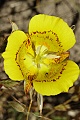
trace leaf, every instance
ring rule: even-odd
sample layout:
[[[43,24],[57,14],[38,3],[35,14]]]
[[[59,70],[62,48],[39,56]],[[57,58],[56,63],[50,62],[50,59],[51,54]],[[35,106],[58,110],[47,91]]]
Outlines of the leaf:
[[[6,87],[11,87],[15,86],[19,84],[19,82],[10,80],[0,80],[0,84]]]
[[[66,107],[63,105],[61,104],[57,106],[56,105],[55,110],[62,111],[66,111]]]
[[[77,102],[75,101],[79,101],[79,96],[77,95],[75,95],[71,97],[71,100]]]
[[[25,105],[22,104],[22,103],[15,101],[8,101],[8,104],[13,107],[16,111],[21,112],[25,112],[25,107],[26,109]]]

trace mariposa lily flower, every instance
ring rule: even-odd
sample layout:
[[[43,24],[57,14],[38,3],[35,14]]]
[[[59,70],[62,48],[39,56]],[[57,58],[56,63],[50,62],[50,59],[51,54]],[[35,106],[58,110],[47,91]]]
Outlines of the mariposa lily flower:
[[[68,51],[75,43],[76,42],[74,34],[72,29],[68,26],[66,22],[65,22],[60,18],[58,17],[41,14],[37,15],[35,15],[31,20],[29,24],[29,31],[27,34],[22,31],[18,30],[12,32],[8,38],[8,41],[7,46],[5,51],[2,55],[4,59],[4,67],[5,71],[8,75],[10,79],[17,81],[25,80],[24,81],[24,88],[25,92],[27,92],[33,87],[39,93],[43,95],[48,95],[46,96],[52,95],[56,95],[62,92],[67,92],[68,90],[73,84],[77,79],[79,74],[79,68],[77,65],[77,64],[70,60],[68,60],[69,56],[69,52]]]

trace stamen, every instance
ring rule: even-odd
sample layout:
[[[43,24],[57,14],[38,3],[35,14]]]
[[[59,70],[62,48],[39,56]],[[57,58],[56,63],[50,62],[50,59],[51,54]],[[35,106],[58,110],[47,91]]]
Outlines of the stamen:
[[[40,50],[42,46],[38,46],[36,50],[36,51],[37,56],[40,52]]]
[[[61,57],[53,54],[51,54],[47,55],[47,53],[45,57],[49,59],[58,58],[59,58]]]

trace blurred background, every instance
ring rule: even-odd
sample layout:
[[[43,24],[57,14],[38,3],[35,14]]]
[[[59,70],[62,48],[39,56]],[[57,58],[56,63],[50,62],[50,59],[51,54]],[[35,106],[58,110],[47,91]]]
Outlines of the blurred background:
[[[70,51],[70,59],[74,60],[80,67],[80,0],[0,0],[0,81],[4,80],[9,79],[7,75],[5,73],[3,66],[3,58],[1,57],[1,53],[5,51],[6,46],[7,42],[7,38],[8,36],[11,32],[11,27],[10,20],[14,22],[18,25],[19,29],[24,30],[22,31],[27,32],[30,19],[35,15],[37,14],[44,13],[42,14],[54,15],[60,17],[65,21],[67,22],[69,26],[73,28],[76,37],[76,41],[77,41],[75,45]],[[54,96],[46,97],[45,95],[44,100],[43,116],[46,117],[42,119],[45,120],[80,120],[80,80],[78,79],[75,83],[73,87],[70,89],[68,93],[62,93],[58,95]],[[25,95],[23,88],[23,82],[20,83],[16,83],[15,85],[10,84],[12,85],[11,87],[7,85],[8,86],[2,86],[1,82],[0,85],[0,120],[26,120],[26,116],[24,112],[21,111],[23,111],[19,105],[19,109],[21,109],[17,111],[17,107],[16,110],[11,106],[13,106],[12,101],[16,101],[17,102],[19,101],[27,106],[27,108],[28,108],[30,100],[29,94],[27,95]],[[34,97],[30,115],[29,119],[32,120],[39,120],[40,118],[38,117],[39,113],[38,106],[36,101],[36,97]]]

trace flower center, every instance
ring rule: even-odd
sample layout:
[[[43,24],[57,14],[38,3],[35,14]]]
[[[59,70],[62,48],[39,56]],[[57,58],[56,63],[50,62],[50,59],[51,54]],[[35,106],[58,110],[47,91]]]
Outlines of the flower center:
[[[34,59],[34,63],[38,66],[36,67],[39,68],[41,67],[41,64],[45,64],[43,62],[43,56],[44,56],[46,51],[48,50],[47,47],[43,46],[37,46],[36,49],[35,54],[36,52],[36,55]]]
[[[59,63],[61,62],[69,56],[69,53],[65,52],[67,53],[63,53],[59,55],[60,54],[49,51],[47,47],[43,45],[38,45],[34,46],[33,44],[33,47],[31,42],[30,45],[26,46],[26,41],[20,48],[18,53],[16,55],[16,61],[18,64],[20,68],[20,71],[21,69],[23,76],[24,74],[25,79],[28,79],[29,76],[33,76],[32,80],[33,78],[34,80],[37,76],[41,77],[45,75],[45,74],[51,72],[49,71],[53,71],[52,69],[54,65]],[[35,78],[33,77],[36,76]]]

